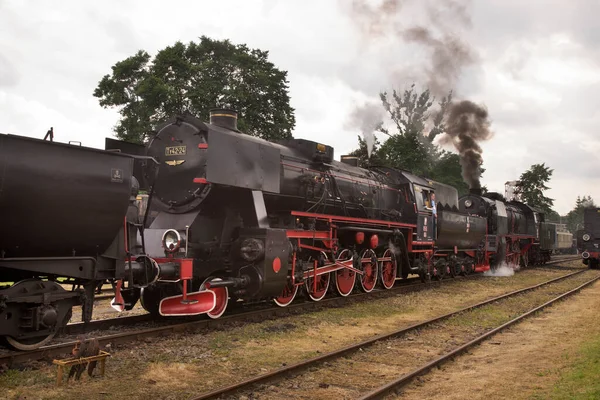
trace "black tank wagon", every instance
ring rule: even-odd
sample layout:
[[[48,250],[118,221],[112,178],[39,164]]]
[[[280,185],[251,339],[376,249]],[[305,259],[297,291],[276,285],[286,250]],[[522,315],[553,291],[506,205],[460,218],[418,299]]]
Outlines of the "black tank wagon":
[[[127,255],[141,250],[127,247],[136,243],[135,210],[131,200],[137,193],[138,182],[132,175],[134,159],[130,156],[89,148],[0,133],[0,219],[2,226],[0,235],[0,337],[4,337],[12,347],[24,350],[35,348],[49,341],[70,319],[73,306],[82,305],[82,317],[85,322],[91,320],[95,285],[101,280],[119,278],[137,284],[146,284],[144,275],[153,270],[153,266],[141,259],[126,265]],[[66,284],[79,286],[83,289],[67,290]],[[126,296],[129,292],[124,286],[122,292]]]

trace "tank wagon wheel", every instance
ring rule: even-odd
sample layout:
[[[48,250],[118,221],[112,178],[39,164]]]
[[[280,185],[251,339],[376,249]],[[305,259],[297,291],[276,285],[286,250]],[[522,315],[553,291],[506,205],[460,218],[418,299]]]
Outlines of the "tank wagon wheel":
[[[53,332],[46,336],[42,337],[29,338],[25,339],[19,340],[10,336],[5,337],[6,342],[15,349],[23,351],[31,351],[36,349],[49,343],[61,329],[65,327],[70,320],[72,316],[72,309],[71,307],[65,316],[62,324]]]
[[[346,268],[335,271],[335,278],[336,290],[338,294],[344,297],[348,296],[353,290],[356,280],[356,272],[350,270]],[[337,257],[337,262],[346,261],[352,259],[352,255],[349,249],[342,249]]]
[[[69,306],[64,316],[60,322],[57,317],[53,322],[48,322],[48,330],[53,329],[45,336],[41,336],[26,338],[17,338],[10,336],[4,336],[3,339],[12,347],[18,350],[25,351],[31,351],[47,344],[53,339],[58,332],[65,328],[72,316],[72,306]],[[11,288],[23,285],[23,292],[32,294],[32,287],[27,285],[33,282],[40,286],[35,288],[40,290],[33,294],[39,294],[41,298],[45,293],[49,293],[49,290],[61,292],[68,292],[61,285],[55,282],[45,281],[41,281],[38,279],[28,279],[16,283]],[[57,310],[60,313],[61,302],[59,301],[49,304],[49,308]],[[11,318],[11,313],[7,313],[1,317],[6,320]],[[43,320],[45,316],[39,316]]]
[[[279,307],[285,307],[292,303],[296,296],[298,291],[299,286],[293,284],[291,278],[289,278],[286,285],[283,290],[280,296],[272,300],[276,303]]]
[[[36,349],[49,343],[53,339],[60,329],[64,328],[70,320],[72,316],[72,307],[67,313],[60,328],[56,329],[55,331],[48,335],[44,337],[40,337],[18,340],[10,336],[6,336],[5,339],[8,344],[18,350],[25,351],[31,351]]]
[[[366,249],[363,253],[361,257],[362,260],[369,259],[369,261],[361,261],[360,269],[364,272],[359,281],[361,290],[367,293],[371,292],[375,287],[377,283],[378,274],[378,270],[379,270],[377,261],[373,262],[372,259],[376,256],[375,252],[371,249]]]
[[[395,257],[392,251],[389,248],[384,251],[382,259],[390,258],[390,260],[381,261],[380,271],[380,275],[381,285],[386,289],[390,289],[394,286],[397,274],[397,262]]]
[[[210,318],[215,319],[221,317],[224,313],[227,307],[229,298],[228,287],[220,287],[218,288],[209,288],[214,292],[216,296],[216,304],[214,309],[207,314]],[[205,290],[205,284],[210,281],[221,281],[221,278],[213,277],[207,277],[200,286],[200,290]]]
[[[8,344],[14,348],[18,350],[25,351],[29,351],[34,350],[48,343],[53,339],[57,332],[54,332],[49,335],[41,338],[39,337],[34,338],[24,339],[20,341],[10,336],[6,336],[5,338]]]

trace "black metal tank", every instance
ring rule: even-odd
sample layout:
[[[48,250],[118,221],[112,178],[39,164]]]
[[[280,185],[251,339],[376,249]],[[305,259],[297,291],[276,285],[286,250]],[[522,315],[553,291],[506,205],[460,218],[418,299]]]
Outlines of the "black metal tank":
[[[131,194],[133,159],[126,155],[89,148],[12,135],[0,134],[0,221],[2,228],[0,232],[0,257],[49,257],[94,256],[101,254],[108,248],[123,225]]]

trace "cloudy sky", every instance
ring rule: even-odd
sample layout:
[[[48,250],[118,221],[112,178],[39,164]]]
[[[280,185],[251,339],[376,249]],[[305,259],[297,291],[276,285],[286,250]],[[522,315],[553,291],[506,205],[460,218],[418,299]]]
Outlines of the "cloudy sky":
[[[270,51],[270,58],[279,68],[289,71],[290,93],[297,120],[294,136],[324,141],[335,147],[336,158],[356,148],[359,131],[348,127],[347,121],[354,108],[377,98],[379,91],[406,88],[414,81],[418,84],[432,83],[431,77],[443,78],[442,87],[452,86],[459,98],[486,104],[495,136],[482,145],[486,170],[481,183],[503,194],[505,181],[515,179],[532,164],[544,162],[555,170],[548,195],[555,199],[555,209],[563,215],[572,208],[577,195],[588,194],[600,201],[600,185],[596,175],[600,141],[596,131],[600,125],[600,27],[595,16],[600,15],[599,1],[556,0],[420,1],[386,1],[388,7],[380,14],[382,0],[363,0],[353,9],[353,0],[288,0],[156,1],[152,0],[87,2],[71,0],[51,1],[0,0],[0,131],[42,138],[49,127],[54,126],[56,141],[77,140],[88,146],[102,148],[118,118],[117,111],[103,109],[91,94],[102,76],[109,73],[112,65],[142,49],[152,54],[176,41],[190,42],[204,35]],[[429,27],[433,39],[458,46],[435,53],[433,47],[407,40],[400,32],[418,25]],[[440,70],[442,75],[426,73]]]

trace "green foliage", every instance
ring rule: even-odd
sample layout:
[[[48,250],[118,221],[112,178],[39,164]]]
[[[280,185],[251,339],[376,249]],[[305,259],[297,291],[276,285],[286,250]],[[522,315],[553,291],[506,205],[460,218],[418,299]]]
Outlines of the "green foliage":
[[[555,211],[551,209],[545,214],[545,218],[547,222],[557,223],[561,223],[562,219],[562,217]]]
[[[358,157],[363,165],[382,165],[407,170],[411,172],[455,187],[461,195],[468,193],[468,186],[462,178],[462,169],[459,155],[442,149],[437,145],[433,143],[435,137],[444,131],[444,117],[452,98],[452,91],[438,103],[438,108],[434,110],[435,99],[428,90],[418,93],[414,85],[400,93],[393,89],[391,95],[386,92],[380,94],[382,105],[394,124],[394,130],[382,128],[378,131],[386,135],[386,139],[382,144],[376,139],[371,158],[367,157],[367,149],[365,141],[359,136],[359,148],[350,154]],[[425,131],[429,126],[429,133],[425,136]]]
[[[575,234],[578,229],[583,229],[583,225],[584,209],[590,207],[597,207],[594,201],[591,196],[584,196],[582,197],[578,196],[575,205],[574,209],[567,214],[566,219],[567,228],[570,232]]]
[[[549,182],[553,173],[553,170],[545,166],[545,162],[541,164],[535,164],[530,167],[530,169],[521,174],[520,178],[515,188],[515,194],[518,195],[521,201],[535,208],[542,210],[547,214],[551,212],[551,208],[554,200],[545,196],[543,191],[551,189],[545,184]]]
[[[175,114],[187,111],[204,120],[208,120],[210,108],[228,106],[238,111],[238,129],[248,134],[270,140],[289,138],[295,125],[294,109],[290,105],[288,90],[287,72],[277,69],[268,59],[268,52],[249,48],[243,44],[234,45],[228,40],[218,41],[202,36],[199,43],[191,42],[187,45],[178,42],[159,51],[153,60],[147,52],[140,50],[134,55],[115,64],[112,68],[112,74],[103,77],[94,92],[102,107],[118,107],[121,117],[115,128],[116,135],[119,139],[143,144],[157,124]]]

